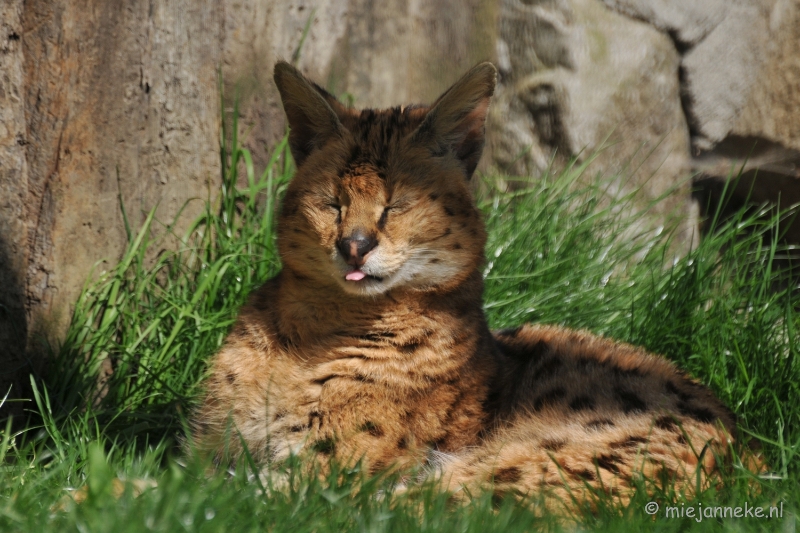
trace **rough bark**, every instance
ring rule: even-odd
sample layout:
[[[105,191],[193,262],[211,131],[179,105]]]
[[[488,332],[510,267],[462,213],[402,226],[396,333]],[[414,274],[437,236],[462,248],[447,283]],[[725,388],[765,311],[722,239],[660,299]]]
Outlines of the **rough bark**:
[[[26,367],[25,352],[25,340],[27,333],[27,319],[25,311],[25,273],[28,255],[26,235],[27,223],[27,208],[26,204],[28,175],[25,153],[26,134],[25,128],[23,58],[21,38],[22,32],[21,16],[23,4],[22,0],[11,0],[0,5],[0,399],[12,386],[18,391],[21,385],[21,374]],[[20,404],[9,404],[16,412],[20,412]]]
[[[121,197],[134,229],[149,210],[157,206],[157,217],[168,222],[190,198],[206,198],[217,177],[219,119],[217,81],[222,25],[221,9],[216,2],[176,1],[159,3],[32,0],[13,4],[12,18],[3,12],[5,43],[12,53],[3,55],[3,74],[15,74],[5,98],[19,98],[2,113],[16,113],[12,120],[14,144],[3,135],[3,176],[0,187],[12,189],[11,202],[4,202],[2,224],[15,226],[2,234],[12,237],[2,248],[13,257],[1,274],[15,282],[4,287],[2,298],[13,302],[12,313],[23,326],[3,320],[4,329],[14,328],[10,345],[15,352],[3,358],[3,367],[17,369],[4,375],[0,384],[5,389],[13,383],[18,395],[25,387],[28,372],[39,370],[40,359],[63,334],[82,285],[98,262],[117,260],[127,241],[119,203]],[[197,211],[200,202],[188,205],[188,212]],[[30,364],[13,366],[23,356]],[[8,26],[18,38],[8,40]]]

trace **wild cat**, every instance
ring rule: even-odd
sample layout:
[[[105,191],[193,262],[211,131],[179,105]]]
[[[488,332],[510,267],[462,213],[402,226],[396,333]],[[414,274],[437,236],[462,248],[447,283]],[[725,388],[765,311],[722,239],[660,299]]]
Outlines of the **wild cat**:
[[[274,74],[290,127],[289,144],[298,169],[286,192],[278,222],[278,246],[284,269],[251,296],[219,353],[212,360],[203,403],[193,417],[193,441],[197,449],[221,461],[236,460],[245,445],[254,459],[263,464],[303,452],[321,460],[362,461],[371,472],[422,466],[433,457],[449,457],[440,467],[443,485],[454,492],[465,486],[580,499],[589,491],[600,490],[628,498],[637,475],[666,476],[688,490],[726,454],[735,431],[734,415],[707,389],[689,378],[667,360],[632,346],[579,331],[533,324],[491,333],[482,309],[485,227],[468,185],[483,151],[485,121],[497,74],[493,64],[483,62],[470,70],[430,106],[405,106],[382,110],[347,108],[284,61],[277,63]]]

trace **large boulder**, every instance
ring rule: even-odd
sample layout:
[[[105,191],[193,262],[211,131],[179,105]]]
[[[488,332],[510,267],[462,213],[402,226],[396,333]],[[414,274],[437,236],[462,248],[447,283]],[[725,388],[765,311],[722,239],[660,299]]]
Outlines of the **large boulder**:
[[[712,0],[701,2],[686,0],[603,0],[605,4],[637,20],[642,20],[671,36],[680,55],[683,106],[692,135],[693,165],[704,206],[708,199],[713,204],[720,200],[719,192],[727,180],[736,179],[734,206],[749,201],[774,204],[784,208],[800,203],[800,0]],[[786,241],[800,244],[800,220],[787,228]]]
[[[732,206],[749,201],[769,202],[785,208],[800,201],[800,0],[536,0],[503,0],[500,8],[497,57],[502,76],[496,105],[492,112],[492,163],[502,170],[533,177],[552,167],[560,168],[571,156],[582,160],[603,148],[593,167],[604,173],[620,173],[618,190],[624,192],[640,186],[644,203],[672,190],[667,200],[651,211],[650,227],[660,227],[671,213],[681,218],[683,249],[696,237],[697,209],[689,194],[688,175],[697,176],[690,186],[699,190],[700,208],[714,205],[725,182],[741,174]],[[788,242],[800,243],[800,219],[786,233]]]
[[[689,132],[681,104],[679,75],[680,57],[668,35],[648,24],[613,11],[597,0],[504,0],[501,5],[498,41],[498,64],[501,76],[496,102],[491,112],[491,162],[502,171],[534,178],[549,169],[559,170],[570,158],[596,158],[587,174],[603,173],[615,177],[615,194],[625,194],[635,189],[641,190],[633,209],[643,209],[656,199],[666,195],[666,199],[650,211],[643,230],[662,228],[670,218],[677,217],[682,231],[678,239],[684,249],[689,245],[697,219],[689,194]]]

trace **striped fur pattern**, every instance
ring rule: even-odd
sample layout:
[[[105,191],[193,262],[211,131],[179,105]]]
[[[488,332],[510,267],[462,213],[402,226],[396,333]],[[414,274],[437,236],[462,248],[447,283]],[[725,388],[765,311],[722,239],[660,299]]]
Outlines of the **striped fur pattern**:
[[[193,445],[223,463],[241,456],[243,442],[256,460],[265,464],[299,453],[346,462],[362,459],[371,471],[437,465],[444,486],[457,493],[462,487],[494,487],[496,491],[529,494],[551,492],[562,498],[583,497],[587,490],[605,490],[626,497],[636,475],[665,476],[691,488],[698,467],[709,473],[726,450],[736,427],[732,413],[709,392],[664,359],[634,347],[581,332],[535,325],[491,334],[482,310],[482,266],[486,233],[468,184],[483,149],[485,117],[495,84],[495,68],[487,62],[475,67],[431,105],[360,111],[345,107],[286,63],[278,63],[274,73],[291,129],[290,146],[299,168],[288,189],[279,218],[278,243],[284,270],[252,295],[219,353],[212,360],[203,402],[193,418]]]

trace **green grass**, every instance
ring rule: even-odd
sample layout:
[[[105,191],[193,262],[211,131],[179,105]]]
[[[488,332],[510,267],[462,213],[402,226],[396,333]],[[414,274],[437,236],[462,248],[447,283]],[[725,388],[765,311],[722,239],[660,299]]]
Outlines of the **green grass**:
[[[203,464],[183,464],[178,444],[208,358],[216,351],[249,292],[280,269],[275,247],[273,210],[293,170],[284,141],[263,173],[256,174],[249,153],[239,147],[235,136],[222,144],[222,191],[183,235],[174,234],[175,224],[160,225],[150,212],[143,227],[129,233],[129,245],[119,264],[87,286],[78,303],[70,330],[44,380],[33,381],[37,403],[26,428],[15,432],[9,423],[0,440],[0,531],[479,531],[560,530],[558,517],[508,499],[498,503],[485,493],[463,506],[452,505],[429,485],[401,495],[386,491],[392,480],[365,477],[358,469],[336,471],[325,481],[301,473],[294,461],[280,467],[290,482],[281,489],[259,479],[246,461],[234,472],[208,472]],[[760,442],[773,475],[760,480],[733,464],[722,484],[688,501],[667,486],[656,489],[654,498],[663,509],[653,518],[642,510],[650,498],[641,490],[627,508],[609,499],[599,500],[597,513],[577,516],[581,528],[606,531],[683,530],[794,531],[792,512],[800,508],[800,399],[799,314],[791,292],[776,290],[784,273],[772,271],[773,258],[786,252],[775,243],[783,219],[772,211],[742,213],[729,220],[713,220],[714,229],[684,258],[673,260],[669,232],[635,234],[643,213],[630,215],[632,197],[610,200],[604,192],[608,179],[575,188],[585,167],[576,165],[557,176],[548,176],[531,188],[511,194],[494,193],[481,204],[491,234],[487,248],[485,305],[492,327],[507,327],[527,321],[553,323],[584,328],[664,354],[710,387],[737,412],[743,433]],[[783,519],[734,518],[697,520],[664,517],[665,505],[771,505],[783,501]],[[135,496],[133,480],[155,480],[157,485]],[[67,494],[83,486],[88,498],[77,506]],[[125,493],[114,496],[115,477],[124,481]]]

